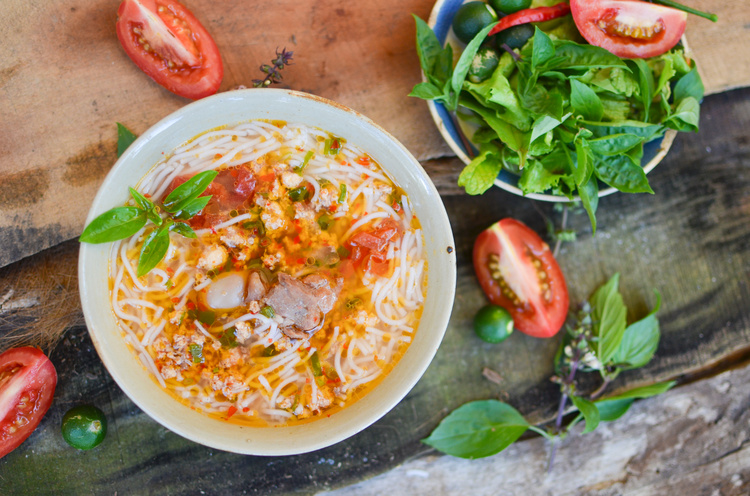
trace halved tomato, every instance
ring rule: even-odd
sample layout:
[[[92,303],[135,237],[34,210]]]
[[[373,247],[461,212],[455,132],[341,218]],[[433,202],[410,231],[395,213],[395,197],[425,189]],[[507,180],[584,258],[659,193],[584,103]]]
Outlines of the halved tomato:
[[[686,27],[687,13],[675,9],[638,0],[570,0],[571,11],[575,24],[582,35],[589,43],[603,48],[620,57],[627,58],[646,58],[656,56],[666,52],[678,43]]]
[[[216,93],[223,78],[223,66],[217,46],[207,31],[186,7],[175,0],[125,0],[119,5],[116,27],[117,36],[126,53],[136,65],[156,82],[177,95],[192,99],[199,99]]]
[[[51,361],[39,349],[31,347],[12,348],[0,355],[0,458],[12,451],[17,447],[33,432],[51,405],[57,381],[56,371]]]
[[[491,302],[508,310],[513,317],[515,327],[520,331],[531,336],[543,338],[555,335],[565,322],[569,305],[568,291],[562,272],[547,244],[534,231],[515,219],[505,218],[482,232],[475,241],[473,253],[473,263],[480,285]]]

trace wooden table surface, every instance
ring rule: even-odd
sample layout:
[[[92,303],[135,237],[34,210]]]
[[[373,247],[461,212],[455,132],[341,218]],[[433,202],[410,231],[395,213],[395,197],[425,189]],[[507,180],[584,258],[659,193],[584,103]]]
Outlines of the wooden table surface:
[[[285,70],[285,86],[331,98],[367,114],[402,141],[421,161],[441,192],[452,223],[458,256],[458,292],[447,334],[429,370],[405,400],[376,424],[350,439],[326,449],[294,457],[261,458],[223,453],[186,441],[152,421],[119,390],[98,359],[84,326],[73,326],[51,356],[60,376],[54,404],[37,430],[19,449],[0,460],[0,494],[196,494],[308,494],[352,484],[430,451],[420,442],[450,410],[469,400],[503,397],[535,422],[549,421],[557,402],[556,386],[548,381],[557,340],[540,340],[517,334],[501,345],[484,344],[473,335],[470,320],[485,299],[473,276],[470,258],[472,242],[480,231],[501,217],[515,217],[544,234],[544,216],[560,221],[550,204],[537,203],[494,189],[480,197],[467,197],[454,184],[461,167],[435,130],[424,103],[404,96],[419,79],[411,12],[427,19],[433,2],[417,0],[354,4],[334,1],[223,2],[185,1],[214,35],[224,58],[226,73],[222,91],[258,78],[257,66],[270,61],[277,46],[295,51],[295,64]],[[614,390],[674,378],[684,378],[750,356],[750,90],[718,91],[750,84],[747,50],[732,51],[718,41],[732,34],[737,47],[749,36],[750,7],[742,2],[695,1],[686,3],[721,12],[723,28],[691,16],[690,41],[709,89],[718,94],[707,97],[702,109],[700,134],[678,136],[668,157],[648,176],[656,195],[613,195],[600,200],[597,233],[592,237],[585,214],[572,214],[569,225],[578,232],[578,241],[563,245],[559,258],[574,302],[580,301],[615,272],[622,273],[621,287],[634,319],[647,314],[656,288],[663,294],[661,322],[663,338],[654,361],[644,369],[621,375]],[[0,265],[15,262],[0,271],[0,293],[34,274],[67,275],[58,297],[75,292],[76,241],[62,242],[79,232],[91,198],[115,157],[115,120],[140,133],[169,112],[188,103],[149,81],[122,53],[113,32],[117,0],[25,2],[10,0],[0,6],[0,39],[11,40],[0,70],[0,180],[0,242],[3,246]],[[59,436],[60,419],[68,408],[83,401],[101,406],[111,422],[106,442],[88,453],[70,449]],[[484,366],[500,371],[503,381],[499,386],[481,378]],[[37,30],[34,16],[43,16],[49,30]],[[0,334],[13,315],[3,315]]]

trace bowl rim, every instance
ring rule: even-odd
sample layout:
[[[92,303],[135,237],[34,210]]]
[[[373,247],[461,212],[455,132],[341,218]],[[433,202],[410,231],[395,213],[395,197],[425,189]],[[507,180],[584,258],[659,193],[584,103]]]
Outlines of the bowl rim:
[[[254,427],[221,421],[195,411],[175,398],[160,386],[139,360],[135,351],[127,345],[115,320],[111,306],[97,310],[94,303],[109,299],[109,291],[102,295],[108,284],[109,267],[91,266],[105,254],[108,261],[111,243],[100,245],[81,244],[78,265],[79,291],[86,324],[94,346],[107,370],[124,393],[150,417],[171,431],[192,441],[214,448],[235,453],[268,456],[301,454],[326,447],[353,436],[385,415],[403,399],[422,376],[433,359],[447,328],[455,298],[456,270],[455,243],[445,207],[437,190],[419,162],[399,141],[370,119],[343,105],[318,96],[293,90],[270,88],[252,88],[224,92],[191,103],[164,117],[137,138],[115,163],[97,192],[86,219],[86,225],[103,211],[123,203],[128,188],[116,183],[125,169],[141,157],[159,150],[171,150],[196,136],[188,135],[175,145],[162,135],[190,117],[234,105],[290,104],[289,113],[306,107],[324,116],[295,121],[325,129],[309,120],[324,120],[329,116],[340,117],[346,124],[360,126],[351,133],[367,133],[371,143],[387,144],[388,150],[372,150],[352,139],[358,146],[371,155],[383,154],[399,158],[403,163],[396,168],[378,161],[391,178],[406,191],[405,185],[395,180],[393,169],[415,181],[409,194],[414,212],[432,226],[429,234],[422,223],[424,241],[433,245],[427,252],[430,281],[437,280],[441,285],[428,284],[423,314],[412,343],[396,366],[363,398],[327,418],[292,426],[274,427]],[[158,160],[138,167],[138,181],[157,164]],[[250,117],[242,119],[227,119],[223,125],[233,125],[262,117]],[[191,427],[199,418],[201,429]],[[203,131],[218,127],[205,124]],[[123,189],[123,196],[110,193]],[[127,349],[127,357],[116,355]],[[427,321],[435,324],[427,328]],[[144,373],[150,378],[147,384]]]
[[[467,153],[463,144],[456,140],[447,127],[445,118],[441,113],[452,115],[442,104],[433,100],[427,100],[428,108],[432,118],[440,134],[451,149],[464,164],[468,165],[472,159]],[[498,177],[493,181],[494,185],[506,191],[525,198],[548,202],[571,202],[580,201],[579,196],[575,195],[571,198],[561,195],[555,195],[543,193],[532,193],[524,194],[522,190],[515,185],[502,180]],[[667,129],[659,142],[659,147],[653,157],[642,167],[646,175],[664,159],[671,147],[677,134],[674,129]],[[427,22],[430,28],[435,29],[444,5],[455,0],[438,0],[434,5]],[[615,187],[608,186],[598,191],[598,198],[608,196],[618,191]],[[687,52],[689,51],[686,39],[684,35],[681,40]],[[446,37],[446,43],[453,29],[449,27]],[[458,129],[459,125],[454,119],[450,124]],[[422,71],[422,80],[426,82],[426,77]],[[468,0],[461,0],[462,4]],[[501,170],[501,174],[507,171]]]

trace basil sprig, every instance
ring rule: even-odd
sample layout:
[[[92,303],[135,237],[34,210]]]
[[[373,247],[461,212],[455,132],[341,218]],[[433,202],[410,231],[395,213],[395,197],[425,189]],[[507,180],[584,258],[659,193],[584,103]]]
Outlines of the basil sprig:
[[[660,308],[661,299],[658,293],[655,307],[647,316],[629,325],[626,324],[627,309],[618,290],[619,274],[615,275],[594,293],[577,316],[575,325],[568,327],[555,358],[555,376],[553,380],[561,385],[561,402],[555,424],[546,430],[531,424],[512,406],[498,400],[480,400],[466,403],[449,414],[423,442],[446,454],[471,459],[493,455],[508,447],[528,430],[536,432],[552,442],[567,435],[571,428],[581,421],[586,422],[582,434],[593,431],[602,422],[612,421],[622,416],[636,399],[650,397],[663,393],[675,385],[674,380],[637,388],[603,399],[598,398],[619,372],[644,366],[651,360],[657,348],[660,336],[659,324],[655,314]],[[599,372],[603,380],[602,387],[589,395],[576,389],[575,376],[577,372]],[[579,414],[566,426],[562,426],[562,416],[565,412],[568,398]]]
[[[159,264],[166,254],[170,245],[169,233],[174,232],[187,238],[197,238],[196,234],[188,224],[180,221],[189,219],[200,212],[210,202],[211,196],[201,196],[219,173],[216,171],[204,171],[194,176],[171,192],[165,199],[161,207],[132,188],[128,188],[136,206],[116,207],[101,214],[86,226],[79,239],[82,242],[96,244],[111,242],[127,238],[135,234],[151,222],[153,229],[148,233],[142,246],[136,271],[138,277],[142,277]]]
[[[454,68],[451,45],[442,47],[436,35],[424,21],[415,16],[417,52],[426,81],[415,85],[409,96],[440,102],[450,111],[465,110],[455,114],[474,125],[477,130],[472,138],[479,151],[459,176],[458,183],[470,194],[481,194],[491,187],[502,168],[519,176],[518,186],[524,194],[548,192],[574,199],[577,195],[588,214],[595,231],[599,183],[630,193],[653,193],[641,164],[645,143],[663,136],[668,129],[698,131],[700,104],[705,90],[695,65],[687,59],[681,46],[649,59],[624,60],[597,46],[579,43],[569,38],[580,38],[571,18],[561,19],[549,35],[535,26],[535,34],[521,50],[503,52],[493,73],[484,81],[472,82],[467,75],[476,54],[493,24],[481,31],[463,50]]]

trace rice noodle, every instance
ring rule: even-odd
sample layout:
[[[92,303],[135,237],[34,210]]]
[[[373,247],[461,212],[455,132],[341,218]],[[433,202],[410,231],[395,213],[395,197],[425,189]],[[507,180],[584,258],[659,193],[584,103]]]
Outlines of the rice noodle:
[[[268,121],[251,121],[229,128],[210,130],[177,148],[145,176],[137,189],[159,203],[169,190],[195,173],[213,169],[226,176],[212,192],[221,201],[222,188],[238,188],[237,171],[251,171],[253,188],[263,194],[229,214],[206,207],[204,214],[219,216],[194,226],[195,240],[171,232],[168,252],[160,264],[140,279],[136,273],[141,247],[152,228],[150,224],[128,239],[114,243],[110,251],[111,304],[125,340],[157,382],[197,410],[237,421],[283,423],[348,405],[362,394],[400,359],[413,337],[421,314],[427,274],[422,233],[409,201],[371,158],[351,142],[339,141],[340,148],[327,155],[326,142],[332,145],[334,137],[324,131],[298,123],[278,124]],[[264,310],[265,301],[245,301],[248,272],[261,272],[266,291],[275,284],[281,270],[299,281],[310,275],[331,273],[341,280],[334,309],[327,313],[321,329],[302,338],[289,338],[286,317]],[[386,242],[377,262],[387,261],[377,273],[368,269],[368,247],[353,283],[338,273],[356,232],[372,233],[391,218],[403,228]],[[241,307],[210,309],[209,304],[218,293],[241,298]],[[318,256],[313,240],[337,250],[333,264]],[[222,272],[241,274],[242,288],[227,288]],[[298,203],[288,196],[299,185],[306,186],[310,198]],[[330,217],[327,226],[322,223],[322,214]],[[400,197],[400,209],[390,202]],[[232,405],[239,410],[227,415]]]

